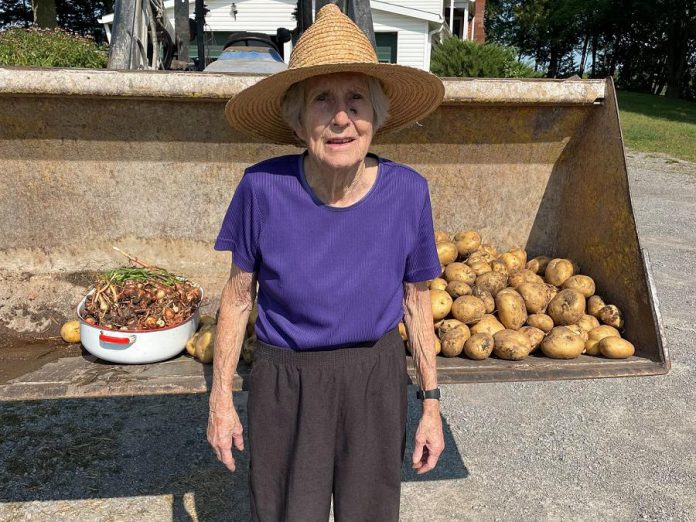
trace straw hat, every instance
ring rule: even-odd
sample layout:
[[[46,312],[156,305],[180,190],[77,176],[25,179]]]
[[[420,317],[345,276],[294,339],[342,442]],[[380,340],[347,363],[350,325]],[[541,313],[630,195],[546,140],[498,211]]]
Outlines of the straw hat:
[[[362,73],[379,79],[390,102],[389,116],[377,135],[401,128],[427,116],[438,107],[444,96],[444,86],[438,77],[419,69],[392,64],[380,64],[374,49],[365,34],[333,4],[327,4],[317,14],[315,21],[298,41],[291,55],[288,69],[272,75],[245,89],[227,103],[225,110],[226,117],[233,127],[274,143],[299,145],[298,139],[282,117],[281,103],[286,91],[292,84],[319,75],[342,72]]]

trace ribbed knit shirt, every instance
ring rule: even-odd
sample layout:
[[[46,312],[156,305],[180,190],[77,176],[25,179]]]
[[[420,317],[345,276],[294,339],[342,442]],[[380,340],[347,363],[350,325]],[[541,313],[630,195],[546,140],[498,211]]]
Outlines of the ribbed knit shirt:
[[[378,158],[378,173],[372,188],[361,200],[347,207],[334,207],[325,204],[315,196],[304,175],[302,154],[274,158],[249,167],[244,173],[226,213],[214,249],[232,251],[234,263],[243,271],[256,272],[259,285],[256,333],[259,340],[269,344],[294,350],[329,350],[374,342],[397,325],[403,316],[403,283],[429,280],[438,276],[441,270],[435,244],[430,200],[427,180],[414,170],[404,165]]]

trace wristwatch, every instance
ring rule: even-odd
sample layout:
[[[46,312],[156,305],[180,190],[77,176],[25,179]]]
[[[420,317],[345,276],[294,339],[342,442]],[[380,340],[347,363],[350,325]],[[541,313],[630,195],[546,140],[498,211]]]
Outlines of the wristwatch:
[[[416,394],[417,398],[421,400],[428,399],[435,399],[440,400],[441,394],[439,388],[428,390],[418,390]]]

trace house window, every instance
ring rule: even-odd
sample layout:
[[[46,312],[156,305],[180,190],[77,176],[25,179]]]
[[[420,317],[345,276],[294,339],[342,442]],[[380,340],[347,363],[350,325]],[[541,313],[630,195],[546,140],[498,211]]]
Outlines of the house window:
[[[396,63],[397,59],[397,51],[398,33],[394,32],[388,33],[375,33],[377,55],[379,63]]]

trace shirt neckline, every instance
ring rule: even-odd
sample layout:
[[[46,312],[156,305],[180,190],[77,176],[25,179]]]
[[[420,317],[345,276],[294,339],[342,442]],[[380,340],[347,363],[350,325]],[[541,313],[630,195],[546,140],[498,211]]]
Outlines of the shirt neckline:
[[[368,153],[367,155],[377,159],[377,173],[375,181],[369,191],[359,200],[351,205],[344,207],[337,207],[326,204],[316,196],[314,192],[309,185],[306,179],[304,169],[304,158],[307,154],[307,150],[303,153],[298,155],[298,165],[299,177],[302,185],[305,190],[310,196],[313,202],[319,207],[332,211],[338,212],[350,210],[362,204],[371,197],[372,193],[376,191],[377,186],[380,181],[382,173],[382,159],[373,153]]]

